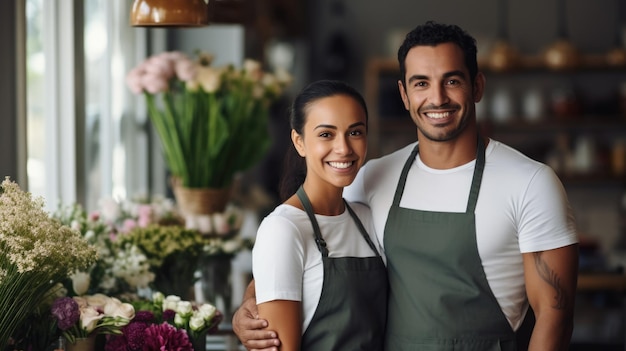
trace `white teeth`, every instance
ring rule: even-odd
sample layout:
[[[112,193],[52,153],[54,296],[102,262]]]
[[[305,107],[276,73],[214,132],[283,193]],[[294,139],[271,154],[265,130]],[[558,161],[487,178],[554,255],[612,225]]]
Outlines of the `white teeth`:
[[[349,167],[352,166],[353,162],[329,162],[329,165],[334,168],[344,169]]]
[[[442,112],[438,113],[434,112],[430,112],[430,113],[425,114],[430,118],[438,119],[448,117],[450,113],[448,112]]]

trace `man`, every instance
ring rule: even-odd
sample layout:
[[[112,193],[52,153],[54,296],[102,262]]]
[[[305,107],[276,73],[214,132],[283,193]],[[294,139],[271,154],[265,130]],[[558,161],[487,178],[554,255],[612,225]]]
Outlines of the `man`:
[[[378,236],[385,249],[390,285],[386,350],[514,350],[526,348],[533,350],[567,350],[572,333],[574,301],[578,267],[578,247],[574,221],[563,186],[551,169],[494,140],[479,136],[474,105],[482,98],[485,87],[485,76],[477,68],[475,40],[457,26],[428,22],[411,30],[398,52],[401,76],[398,85],[403,102],[417,128],[418,142],[365,165],[354,182],[344,193],[344,198],[365,203],[371,207]],[[268,337],[272,331],[250,331],[263,325],[264,321],[247,319],[253,304],[248,300],[232,321],[237,333],[247,347],[260,349],[278,344],[278,339],[256,340]],[[530,340],[516,336],[531,304],[536,319]]]

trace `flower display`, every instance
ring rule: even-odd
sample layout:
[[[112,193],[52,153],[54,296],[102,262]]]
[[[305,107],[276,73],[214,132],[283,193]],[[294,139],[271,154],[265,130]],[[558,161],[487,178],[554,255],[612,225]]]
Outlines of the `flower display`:
[[[120,335],[109,338],[105,346],[105,351],[115,351],[138,350],[150,351],[169,350],[194,350],[194,344],[204,345],[206,334],[215,329],[222,320],[223,316],[213,305],[206,303],[198,306],[189,301],[183,300],[178,296],[172,295],[166,297],[160,292],[155,292],[150,300],[141,300],[135,302],[136,313],[135,317],[128,325],[124,326]]]
[[[188,296],[195,279],[195,274],[200,257],[216,255],[234,255],[243,250],[252,249],[253,239],[242,239],[238,234],[243,221],[243,212],[234,206],[228,207],[224,213],[217,213],[199,218],[195,228],[182,224],[178,211],[171,200],[156,195],[149,199],[144,196],[136,196],[129,200],[117,201],[102,199],[98,209],[88,214],[79,204],[60,206],[53,217],[81,232],[86,240],[98,249],[98,261],[87,269],[74,271],[65,285],[72,295],[94,294],[99,293],[115,296],[128,293],[135,293],[146,288],[150,288],[172,294]]]
[[[119,299],[100,294],[69,297],[61,297],[56,299],[51,308],[51,313],[57,321],[57,326],[68,342],[74,343],[77,338],[85,338],[92,335],[103,334],[121,334],[123,326],[127,325],[135,316],[135,311],[133,305],[121,302]]]
[[[115,244],[119,236],[127,233],[135,228],[141,228],[156,224],[181,224],[174,203],[170,199],[157,195],[150,198],[142,195],[137,195],[127,200],[119,201],[109,198],[105,198],[99,201],[99,208],[89,214],[79,204],[61,205],[52,216],[61,222],[81,232],[85,239],[98,250],[98,259],[89,269],[72,272],[70,284],[66,287],[76,295],[101,293],[114,295],[134,289],[138,286],[147,286],[154,278],[146,257],[136,249],[122,250]]]
[[[219,67],[211,66],[213,58],[210,54],[199,53],[197,61],[180,52],[165,52],[150,57],[127,73],[126,82],[131,91],[145,96],[150,118],[160,138],[166,162],[173,176],[180,181],[182,186],[192,188],[225,188],[230,186],[236,173],[247,169],[260,160],[271,144],[267,125],[270,104],[278,98],[291,79],[290,75],[284,71],[272,73],[263,71],[260,62],[246,59],[242,68],[235,68],[232,64]]]
[[[8,345],[10,338],[25,321],[36,312],[40,302],[46,300],[56,284],[62,281],[76,270],[85,269],[94,263],[97,257],[96,249],[88,244],[79,232],[61,223],[44,210],[43,198],[33,198],[30,193],[22,191],[18,185],[7,177],[0,185],[0,311],[0,345]]]

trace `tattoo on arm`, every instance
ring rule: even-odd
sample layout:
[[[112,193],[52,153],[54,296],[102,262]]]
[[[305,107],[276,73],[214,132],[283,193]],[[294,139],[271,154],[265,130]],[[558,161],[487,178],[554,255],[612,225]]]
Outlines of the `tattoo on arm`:
[[[553,308],[561,310],[567,308],[567,299],[566,292],[561,283],[561,278],[550,268],[546,262],[542,260],[542,252],[535,252],[533,255],[538,274],[542,279],[554,288],[555,292],[554,298],[555,302]]]

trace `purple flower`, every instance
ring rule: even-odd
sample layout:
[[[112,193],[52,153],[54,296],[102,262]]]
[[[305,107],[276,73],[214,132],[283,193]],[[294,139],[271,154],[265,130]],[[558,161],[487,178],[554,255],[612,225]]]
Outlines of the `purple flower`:
[[[174,320],[176,312],[175,311],[170,309],[165,309],[167,310],[163,311],[162,319],[165,321],[171,322]]]
[[[145,341],[145,332],[147,328],[150,324],[149,322],[135,322],[127,325],[124,329],[123,334],[126,339],[127,343],[127,349],[131,351],[139,351],[143,348]]]
[[[141,310],[142,311],[137,311],[134,318],[133,317],[133,321],[142,322],[153,322],[154,320],[154,315],[153,313],[149,311],[145,311]]]
[[[157,350],[180,351],[193,351],[193,346],[185,330],[180,330],[169,324],[165,323],[157,325],[155,324],[149,326],[145,331],[144,350]]]
[[[74,299],[70,297],[62,297],[56,299],[53,304],[51,308],[51,312],[54,317],[58,320],[58,328],[64,331],[70,328],[78,322],[80,318],[80,312],[78,303]]]
[[[131,322],[122,328],[122,335],[116,336],[111,336],[108,340],[105,347],[105,351],[141,351],[144,345],[146,336],[145,331],[152,322],[154,317],[152,313],[147,311],[139,311]]]

